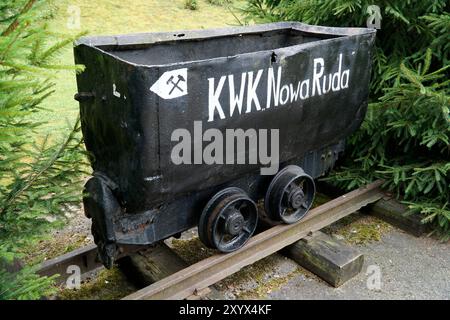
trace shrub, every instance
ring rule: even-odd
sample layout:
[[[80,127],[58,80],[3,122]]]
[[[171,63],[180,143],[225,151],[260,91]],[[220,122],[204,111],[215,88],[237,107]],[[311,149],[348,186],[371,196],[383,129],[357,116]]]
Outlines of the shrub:
[[[188,9],[193,10],[197,10],[198,8],[198,4],[197,0],[186,0],[185,3],[185,8]]]
[[[52,73],[57,69],[67,69],[81,71],[82,67],[64,66],[52,64],[53,57],[65,46],[72,43],[73,39],[54,34],[48,29],[46,23],[49,7],[45,1],[25,0],[6,0],[0,6],[0,175],[0,299],[22,299],[37,298],[49,292],[49,287],[52,279],[37,276],[33,267],[22,268],[17,262],[22,256],[20,251],[38,241],[53,228],[62,224],[66,205],[80,203],[80,181],[85,163],[78,120],[68,131],[65,137],[59,138],[52,136],[39,134],[40,123],[31,116],[39,111],[44,100],[53,93]]]
[[[433,223],[446,239],[450,237],[450,126],[449,109],[450,101],[449,60],[450,44],[448,36],[450,31],[450,5],[448,1],[436,0],[413,1],[361,0],[352,1],[346,0],[249,0],[244,12],[248,21],[264,22],[284,20],[295,20],[311,24],[346,27],[366,27],[368,5],[379,5],[382,15],[381,30],[378,29],[371,85],[371,101],[365,121],[359,131],[349,138],[347,149],[348,153],[341,168],[337,169],[326,179],[344,188],[351,189],[379,178],[386,179],[385,186],[410,206],[411,212],[424,214],[423,221]]]

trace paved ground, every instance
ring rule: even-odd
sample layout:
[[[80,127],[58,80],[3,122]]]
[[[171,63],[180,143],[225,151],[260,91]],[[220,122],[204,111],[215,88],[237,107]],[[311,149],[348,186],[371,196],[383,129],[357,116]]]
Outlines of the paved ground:
[[[271,299],[446,299],[450,299],[450,243],[445,244],[429,238],[418,238],[409,235],[397,229],[393,229],[383,236],[381,241],[359,246],[360,251],[365,254],[365,263],[362,273],[339,288],[333,288],[317,278],[307,277],[301,274],[292,278],[289,282],[267,296]],[[367,284],[368,280],[371,287],[376,287],[377,283],[374,279],[378,269],[381,274],[381,290],[369,290]],[[368,269],[370,275],[365,275]]]

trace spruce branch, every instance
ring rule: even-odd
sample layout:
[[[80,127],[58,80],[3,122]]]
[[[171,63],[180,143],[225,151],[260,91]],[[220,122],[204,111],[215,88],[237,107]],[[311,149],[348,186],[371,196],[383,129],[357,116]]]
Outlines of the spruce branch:
[[[29,0],[26,4],[20,11],[18,15],[15,19],[0,35],[5,37],[9,35],[18,27],[19,23],[20,16],[24,15],[26,13],[31,10],[31,9],[37,0]]]
[[[28,176],[24,177],[24,180],[27,181],[20,189],[16,190],[12,190],[10,194],[6,198],[3,208],[0,208],[0,215],[8,210],[15,200],[19,197],[31,187],[32,187],[35,181],[44,173],[52,167],[55,163],[62,155],[70,143],[74,139],[76,132],[78,132],[80,121],[79,117],[78,117],[71,131],[65,140],[45,165],[41,169],[36,172],[31,172]]]

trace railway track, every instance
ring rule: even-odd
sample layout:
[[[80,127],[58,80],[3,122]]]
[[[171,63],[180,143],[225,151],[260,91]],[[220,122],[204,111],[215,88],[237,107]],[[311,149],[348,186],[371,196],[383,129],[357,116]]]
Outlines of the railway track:
[[[255,235],[242,249],[226,254],[217,254],[187,267],[164,278],[125,297],[126,300],[160,299],[185,299],[205,290],[210,286],[240,270],[244,267],[268,256],[329,225],[369,204],[376,202],[384,197],[384,192],[380,189],[381,181],[378,181],[338,197],[311,210],[306,217],[297,223],[288,225],[278,225]],[[96,258],[96,247],[92,245],[74,251],[43,263],[39,271],[40,275],[47,275],[60,274],[59,281],[64,282],[67,276],[66,271],[70,265],[79,265],[82,274],[102,266]]]

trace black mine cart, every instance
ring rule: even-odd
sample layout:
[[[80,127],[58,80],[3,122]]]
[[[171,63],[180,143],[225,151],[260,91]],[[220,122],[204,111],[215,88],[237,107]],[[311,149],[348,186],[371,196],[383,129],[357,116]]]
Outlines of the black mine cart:
[[[94,172],[85,187],[84,206],[86,215],[92,219],[92,231],[103,263],[110,268],[118,254],[131,246],[150,245],[198,225],[200,239],[208,246],[226,253],[238,249],[251,237],[259,220],[274,223],[295,223],[306,214],[313,200],[315,190],[314,179],[326,173],[334,164],[343,149],[345,139],[360,126],[366,112],[375,30],[360,28],[330,28],[287,22],[236,28],[168,33],[152,33],[81,38],[74,47],[76,63],[85,65],[87,70],[77,76],[78,92],[75,97],[79,101],[83,134]],[[264,207],[255,204],[262,199]]]

